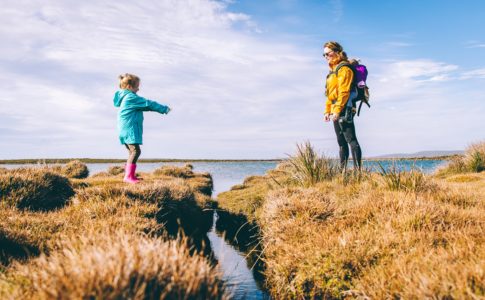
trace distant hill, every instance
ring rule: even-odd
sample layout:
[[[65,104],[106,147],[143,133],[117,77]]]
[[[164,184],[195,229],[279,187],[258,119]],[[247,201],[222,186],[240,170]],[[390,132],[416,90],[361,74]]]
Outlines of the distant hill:
[[[449,156],[456,155],[460,155],[464,153],[464,151],[460,150],[450,150],[448,151],[423,151],[412,153],[402,153],[388,154],[371,157],[371,158],[375,159],[375,158],[379,159],[386,158],[418,158],[425,157],[429,158],[436,157]]]

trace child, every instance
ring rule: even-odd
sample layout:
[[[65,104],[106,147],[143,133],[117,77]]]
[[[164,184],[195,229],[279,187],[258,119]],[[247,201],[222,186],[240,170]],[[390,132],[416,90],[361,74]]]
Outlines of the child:
[[[115,107],[120,107],[118,114],[118,126],[120,143],[125,145],[129,152],[129,156],[125,168],[125,173],[124,182],[131,183],[136,183],[140,180],[135,176],[136,168],[136,162],[141,153],[140,146],[142,144],[143,124],[143,111],[155,111],[166,115],[171,109],[167,106],[162,105],[154,101],[148,100],[136,94],[139,89],[140,79],[135,75],[127,73],[119,76],[120,84],[119,83],[120,90],[115,93],[113,101]]]

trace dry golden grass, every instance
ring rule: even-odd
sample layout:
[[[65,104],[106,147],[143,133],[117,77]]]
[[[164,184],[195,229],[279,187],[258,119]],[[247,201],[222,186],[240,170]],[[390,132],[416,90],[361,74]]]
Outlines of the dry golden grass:
[[[407,174],[400,174],[407,183],[396,187],[387,185],[385,175],[369,174],[363,179],[344,184],[341,179],[321,182],[309,188],[304,188],[287,185],[260,190],[262,186],[269,184],[270,179],[262,177],[257,181],[226,193],[222,204],[234,211],[254,214],[248,217],[257,221],[261,227],[267,284],[272,295],[278,299],[337,299],[348,298],[385,299],[389,298],[404,299],[444,298],[451,299],[485,299],[485,173],[474,174],[473,180],[453,180],[434,178],[420,174]],[[247,204],[237,202],[257,196],[260,200],[256,209],[245,209]]]
[[[485,141],[472,144],[466,149],[463,156],[456,157],[451,160],[447,165],[441,168],[437,172],[437,176],[445,176],[451,174],[463,173],[472,172],[480,172],[485,171]]]
[[[89,171],[86,164],[82,163],[82,162],[77,160],[73,160],[62,166],[61,170],[62,174],[69,178],[75,178],[80,179],[88,177],[89,173]]]
[[[268,192],[273,189],[278,188],[289,183],[292,179],[288,176],[287,172],[281,169],[282,167],[278,169],[269,171],[265,176],[250,176],[244,180],[243,184],[235,186],[229,191],[218,194],[217,201],[219,208],[236,215],[241,214],[245,215],[249,221],[253,221],[259,217],[261,207]]]
[[[319,155],[314,149],[312,145],[308,142],[301,145],[297,144],[297,152],[294,156],[290,156],[288,160],[291,178],[297,183],[305,187],[311,186],[319,182],[335,178],[340,172],[339,165],[337,161],[323,155]]]
[[[108,168],[107,173],[109,173],[111,175],[115,175],[124,174],[125,170],[123,166],[112,166]]]
[[[10,299],[210,299],[223,299],[227,297],[218,272],[200,254],[192,255],[186,243],[175,241],[165,241],[136,233],[119,230],[114,231],[86,231],[83,236],[65,238],[58,246],[59,250],[48,256],[42,255],[26,264],[14,264],[6,279],[12,283]]]
[[[184,178],[190,178],[194,176],[194,174],[192,170],[192,165],[188,164],[183,167],[171,166],[169,165],[160,167],[153,172],[156,175],[162,175],[175,177]]]
[[[50,210],[64,206],[74,194],[73,188],[68,180],[64,177],[44,169],[26,168],[8,171],[0,174],[0,202],[7,204],[7,205],[21,209],[40,210]]]
[[[212,190],[212,179],[206,174],[193,174],[192,178],[185,179],[143,173],[145,180],[135,185],[124,184],[120,176],[107,173],[102,176],[71,180],[76,192],[67,205],[52,211],[39,212],[19,209],[3,201],[0,206],[0,261],[3,265],[4,281],[0,280],[0,298],[4,298],[14,291],[20,295],[38,298],[89,298],[91,290],[99,298],[116,299],[128,297],[134,299],[164,297],[184,299],[224,298],[224,293],[217,273],[208,276],[209,269],[204,269],[209,263],[196,256],[187,260],[187,247],[174,242],[165,245],[160,241],[151,239],[158,235],[166,237],[166,233],[176,236],[182,231],[197,245],[212,225],[212,211],[208,210],[212,205],[209,195]],[[90,260],[112,259],[117,255],[131,260],[113,261],[108,273],[102,271],[103,265],[90,269],[86,263]],[[138,241],[147,247],[167,249],[164,255],[170,255],[157,263],[151,259],[160,259],[160,253],[150,253],[138,247]],[[133,268],[122,274],[124,279],[119,279],[113,269],[119,262]],[[120,231],[131,234],[125,239],[113,233]],[[32,173],[51,174],[48,168],[43,168]],[[137,257],[137,264],[129,265],[133,257]],[[83,237],[92,236],[93,240],[83,240]],[[25,188],[27,194],[36,190]],[[142,232],[153,237],[146,236],[139,237]],[[177,269],[172,269],[167,263],[173,264]],[[180,266],[188,266],[187,273]],[[76,270],[77,263],[84,267]],[[174,250],[182,253],[176,257]],[[117,265],[119,272],[124,265]],[[148,260],[142,265],[141,258]],[[193,271],[200,267],[200,273]],[[9,171],[0,175],[8,176]],[[129,254],[122,252],[125,247]],[[105,286],[100,284],[107,279]],[[82,261],[84,254],[88,259]],[[40,254],[41,258],[33,259]],[[144,266],[148,269],[138,269]]]

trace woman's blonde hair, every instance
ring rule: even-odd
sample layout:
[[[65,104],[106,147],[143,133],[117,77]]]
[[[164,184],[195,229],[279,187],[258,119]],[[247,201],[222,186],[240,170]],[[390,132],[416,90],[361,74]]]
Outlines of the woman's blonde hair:
[[[120,81],[119,85],[121,89],[135,88],[139,86],[140,80],[141,79],[137,76],[132,74],[126,73],[118,76]]]
[[[336,60],[340,62],[341,61],[347,61],[348,59],[347,55],[345,51],[343,51],[343,47],[337,42],[333,41],[329,41],[324,44],[324,48],[328,48],[332,50],[332,51],[336,53]]]

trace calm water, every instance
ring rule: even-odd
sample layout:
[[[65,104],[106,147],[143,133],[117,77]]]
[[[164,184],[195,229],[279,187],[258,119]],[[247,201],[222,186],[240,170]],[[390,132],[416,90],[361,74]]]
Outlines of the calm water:
[[[219,262],[225,280],[228,284],[234,294],[233,299],[269,299],[268,295],[258,287],[251,270],[246,266],[245,254],[238,251],[230,245],[215,231],[215,226],[208,234],[215,255]],[[242,183],[245,178],[252,175],[263,175],[267,171],[276,167],[277,162],[193,162],[194,172],[208,172],[212,175],[214,182],[214,192],[213,196],[217,198],[217,194],[230,189],[231,186]],[[379,170],[379,164],[386,169],[393,166],[399,169],[406,170],[413,168],[417,168],[426,173],[430,173],[446,162],[439,160],[407,161],[394,161],[384,160],[382,161],[364,161],[364,167],[369,168],[375,171]],[[182,166],[186,163],[140,163],[136,166],[138,171],[149,172],[163,165],[175,165]],[[123,164],[103,163],[97,164],[87,164],[91,174],[105,171],[111,166],[120,166]],[[23,165],[0,165],[7,168],[16,168]]]
[[[230,189],[230,187],[243,181],[247,177],[251,175],[262,175],[267,171],[276,167],[277,162],[192,162],[190,163],[194,168],[194,172],[208,172],[212,175],[214,182],[214,197],[219,193]],[[187,163],[139,163],[137,166],[137,171],[150,172],[163,165],[171,165],[182,166]],[[122,166],[122,164],[106,164],[87,164],[91,174],[107,170],[108,167],[117,165]]]

